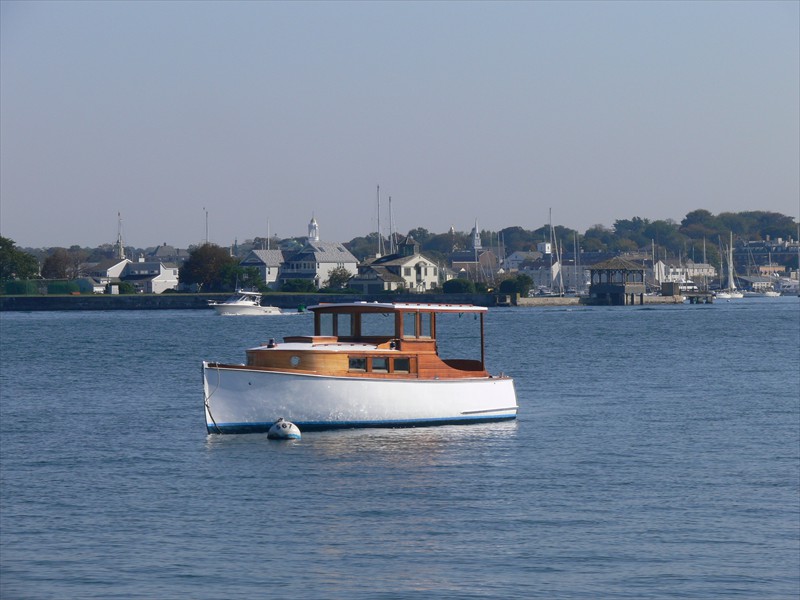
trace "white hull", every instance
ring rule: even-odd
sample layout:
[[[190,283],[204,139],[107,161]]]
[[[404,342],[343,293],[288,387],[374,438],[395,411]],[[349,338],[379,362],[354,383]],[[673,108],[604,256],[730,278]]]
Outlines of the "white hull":
[[[271,306],[255,306],[228,304],[221,303],[219,304],[212,305],[218,314],[229,316],[235,315],[246,316],[269,315],[281,314],[281,310],[279,308]]]
[[[744,294],[741,292],[734,291],[732,292],[719,292],[716,294],[716,298],[721,299],[740,299],[744,297]]]
[[[481,422],[515,419],[517,410],[513,379],[503,377],[448,380],[399,380],[321,376],[317,375],[274,372],[212,365],[204,361],[203,366],[206,422],[209,433],[236,433],[267,432],[274,422],[281,417],[296,424],[302,430],[363,427],[396,427]]]

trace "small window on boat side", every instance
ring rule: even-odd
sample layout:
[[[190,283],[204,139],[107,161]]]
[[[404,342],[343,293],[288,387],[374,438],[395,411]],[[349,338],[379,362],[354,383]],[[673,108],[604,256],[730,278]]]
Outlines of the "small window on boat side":
[[[388,358],[384,357],[373,357],[371,361],[372,362],[371,371],[376,372],[388,373],[389,367],[389,363]]]
[[[349,371],[366,371],[366,358],[349,357]]]
[[[403,313],[403,334],[404,338],[412,338],[416,337],[416,318],[418,313],[410,313]]]
[[[394,358],[393,363],[393,372],[398,373],[410,373],[410,358]]]

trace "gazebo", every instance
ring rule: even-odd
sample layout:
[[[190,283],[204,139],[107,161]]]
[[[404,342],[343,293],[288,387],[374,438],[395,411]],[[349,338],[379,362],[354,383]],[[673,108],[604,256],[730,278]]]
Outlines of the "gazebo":
[[[616,257],[609,260],[591,266],[590,303],[595,304],[617,305],[621,306],[636,304],[636,297],[639,297],[639,304],[643,304],[645,291],[644,274],[645,268],[631,261]]]

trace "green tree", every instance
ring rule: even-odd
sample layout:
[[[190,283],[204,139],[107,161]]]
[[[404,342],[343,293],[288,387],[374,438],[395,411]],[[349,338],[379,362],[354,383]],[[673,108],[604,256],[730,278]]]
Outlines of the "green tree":
[[[345,267],[336,267],[329,272],[329,276],[327,280],[323,282],[323,287],[330,289],[341,289],[345,288],[352,275]]]
[[[42,277],[46,279],[68,279],[69,254],[67,250],[63,248],[53,248],[50,254],[46,257],[42,266]]]
[[[476,288],[474,282],[464,279],[453,279],[444,283],[442,287],[443,292],[447,294],[456,293],[475,293]]]
[[[430,251],[439,253],[443,255],[448,255],[456,250],[469,248],[470,238],[468,234],[461,232],[448,233],[432,235],[424,244],[421,244],[421,249],[423,253]]]
[[[698,209],[688,213],[681,222],[679,232],[692,239],[703,239],[701,238],[715,239],[720,232],[719,224],[713,214],[707,210],[703,209]]]
[[[644,231],[649,224],[649,220],[635,217],[629,220],[617,220],[614,224],[614,232],[617,239],[617,250],[624,251],[629,251],[644,247],[650,243],[650,239],[645,235]]]
[[[582,246],[585,250],[597,252],[608,251],[615,243],[614,235],[612,231],[602,225],[598,224],[592,227],[585,232]]]
[[[318,291],[313,281],[306,279],[290,279],[281,285],[281,291],[297,293],[314,293]]]
[[[501,293],[508,294],[516,293],[523,297],[527,297],[533,284],[532,278],[526,274],[523,273],[506,279],[500,283],[499,290]]]
[[[364,237],[357,237],[344,244],[345,246],[358,260],[362,261],[368,257],[374,257],[378,251],[378,234],[373,232]]]
[[[535,248],[536,243],[532,232],[518,226],[503,228],[500,232],[502,238],[507,252],[510,254],[516,251],[528,251]]]
[[[421,247],[432,237],[432,234],[426,229],[422,227],[419,227],[412,229],[408,232],[408,236],[410,236],[419,243]]]
[[[39,271],[39,264],[35,257],[15,247],[15,242],[11,239],[0,236],[0,281],[5,282],[14,279],[29,279],[38,277]]]
[[[228,250],[214,244],[207,243],[190,251],[189,257],[178,272],[181,283],[188,284],[197,284],[200,290],[209,292],[230,291],[230,281],[231,269],[237,266],[235,258],[231,257]]]
[[[80,276],[81,266],[87,259],[90,253],[78,246],[72,246],[69,250],[60,247],[52,248],[49,254],[45,259],[42,266],[42,277],[49,279],[75,279]]]

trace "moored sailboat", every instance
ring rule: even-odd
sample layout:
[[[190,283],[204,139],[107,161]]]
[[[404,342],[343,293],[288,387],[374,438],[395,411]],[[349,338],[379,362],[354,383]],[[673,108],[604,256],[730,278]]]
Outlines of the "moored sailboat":
[[[728,247],[728,286],[725,290],[721,290],[716,293],[716,297],[720,299],[740,299],[744,297],[744,294],[738,290],[735,281],[735,276],[733,260],[733,248],[732,231],[730,234],[730,243]]]

